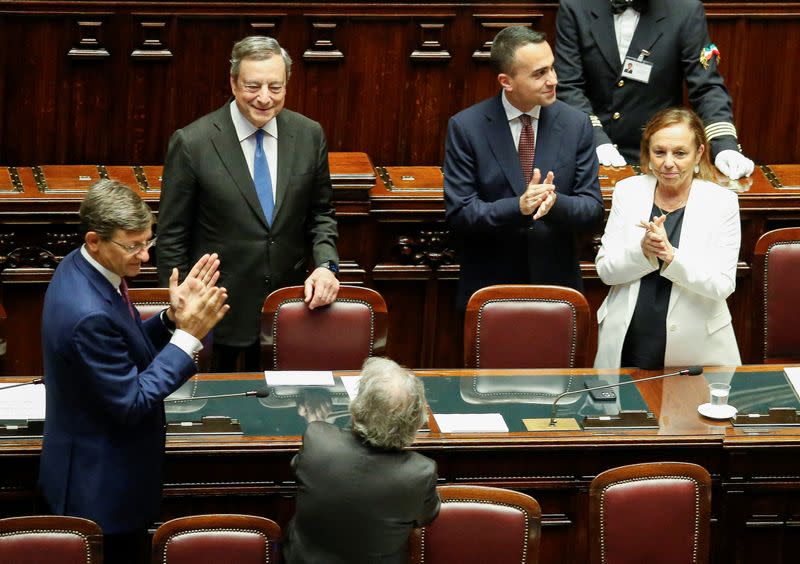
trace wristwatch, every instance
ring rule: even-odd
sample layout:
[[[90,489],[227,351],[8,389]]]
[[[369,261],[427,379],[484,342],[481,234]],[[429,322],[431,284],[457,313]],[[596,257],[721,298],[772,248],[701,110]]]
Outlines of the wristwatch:
[[[339,273],[339,265],[336,263],[332,261],[326,261],[326,262],[320,265],[319,266],[323,268],[326,268],[332,272],[332,273],[337,274]]]

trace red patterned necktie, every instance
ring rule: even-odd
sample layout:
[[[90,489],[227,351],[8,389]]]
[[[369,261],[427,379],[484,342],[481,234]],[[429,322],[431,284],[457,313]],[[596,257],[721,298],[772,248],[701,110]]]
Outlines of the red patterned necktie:
[[[128,287],[126,282],[124,278],[122,278],[120,283],[119,288],[120,293],[123,300],[127,306],[131,317],[135,320],[136,318],[133,307],[128,294]]]
[[[530,116],[526,114],[521,114],[520,119],[523,125],[520,136],[518,148],[521,166],[525,180],[526,187],[530,182],[533,175],[533,166],[535,150],[535,141],[533,129]]]

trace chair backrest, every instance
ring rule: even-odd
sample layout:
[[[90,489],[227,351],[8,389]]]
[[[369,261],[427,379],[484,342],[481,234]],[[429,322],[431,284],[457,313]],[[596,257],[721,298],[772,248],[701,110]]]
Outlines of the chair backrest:
[[[262,311],[262,342],[272,349],[271,368],[277,370],[358,370],[368,356],[383,355],[385,348],[388,328],[386,303],[379,293],[369,288],[341,285],[336,302],[311,311],[304,302],[303,286],[286,287],[272,292],[265,300]]]
[[[612,469],[597,475],[590,485],[590,526],[591,562],[595,564],[620,564],[627,563],[670,564],[678,562],[704,563],[708,561],[711,494],[711,480],[707,471],[697,464],[664,462],[629,465]]]
[[[767,232],[758,239],[755,248],[753,262],[754,273],[753,280],[753,298],[759,302],[760,320],[756,325],[761,335],[755,341],[761,344],[761,358],[766,363],[778,363],[782,364],[800,362],[800,333],[796,329],[796,321],[800,315],[800,303],[797,298],[800,291],[800,228],[785,228]]]
[[[217,564],[221,562],[234,562],[238,564],[259,564],[280,562],[279,542],[281,538],[281,528],[273,521],[263,517],[229,514],[218,514],[214,515],[199,515],[174,519],[166,522],[157,529],[153,538],[152,564]]]
[[[472,295],[467,305],[464,327],[464,365],[469,368],[557,368],[586,367],[588,353],[590,320],[589,306],[584,296],[574,289],[557,286],[511,285],[498,285],[480,289]]]
[[[132,304],[138,311],[142,319],[145,320],[159,313],[170,305],[169,298],[169,290],[166,288],[129,288],[128,291],[129,298]],[[211,332],[202,340],[203,348],[196,356],[195,361],[200,372],[209,372],[211,369],[212,334]]]
[[[99,526],[93,521],[83,518],[60,516],[26,516],[0,519],[0,562],[20,564],[103,564],[103,534]]]
[[[441,502],[440,512],[433,522],[426,526],[413,531],[410,540],[411,561],[420,564],[454,563],[469,564],[508,564],[535,564],[538,560],[541,520],[541,510],[536,500],[526,494],[506,489],[476,486],[441,486],[437,488]]]

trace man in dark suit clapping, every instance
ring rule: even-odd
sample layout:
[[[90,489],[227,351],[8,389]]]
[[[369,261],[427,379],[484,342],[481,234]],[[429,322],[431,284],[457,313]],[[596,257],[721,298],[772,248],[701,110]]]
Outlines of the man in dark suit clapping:
[[[287,86],[291,71],[291,58],[275,39],[251,35],[235,44],[231,56],[230,82],[234,100],[172,134],[165,162],[158,225],[158,262],[160,283],[165,286],[171,267],[176,265],[184,276],[195,257],[210,249],[218,253],[223,264],[220,281],[230,292],[230,313],[214,332],[213,366],[215,371],[235,371],[242,355],[244,371],[260,369],[259,331],[261,307],[266,296],[275,289],[304,283],[307,303],[311,309],[334,302],[338,292],[337,228],[334,211],[326,141],[320,124],[284,108]],[[307,270],[309,261],[315,267],[309,276]]]
[[[447,221],[462,239],[458,304],[463,309],[473,291],[494,284],[551,284],[567,286],[582,290],[582,281],[575,241],[577,232],[590,232],[600,226],[603,218],[603,205],[597,176],[598,165],[593,146],[592,130],[588,116],[556,100],[557,78],[553,69],[554,57],[543,33],[517,26],[502,29],[494,39],[490,54],[501,90],[496,96],[469,107],[451,118],[447,132],[444,167],[444,191]]]

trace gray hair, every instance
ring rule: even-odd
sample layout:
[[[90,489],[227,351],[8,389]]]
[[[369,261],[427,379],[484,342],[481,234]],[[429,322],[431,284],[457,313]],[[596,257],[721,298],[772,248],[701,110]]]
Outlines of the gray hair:
[[[387,358],[372,357],[366,360],[362,369],[362,376],[359,382],[357,397],[351,402],[350,407],[354,431],[370,444],[378,448],[398,450],[413,444],[417,430],[427,421],[425,392],[423,384],[413,373]]]
[[[238,80],[239,74],[239,69],[241,61],[248,59],[259,61],[265,60],[277,55],[281,56],[285,64],[287,83],[291,75],[291,70],[292,60],[286,50],[282,48],[276,39],[264,36],[248,36],[234,44],[231,54],[230,64],[231,62],[230,75],[234,80]]]
[[[514,67],[516,51],[521,47],[531,43],[536,44],[543,43],[546,39],[546,34],[540,31],[536,31],[524,26],[511,26],[503,29],[494,37],[491,48],[490,55],[490,59],[496,72],[511,75]]]
[[[153,213],[145,202],[129,187],[117,181],[105,179],[97,182],[89,189],[80,206],[79,213],[81,233],[85,234],[89,231],[95,231],[103,240],[109,240],[116,230],[131,231],[143,231],[153,226]]]

